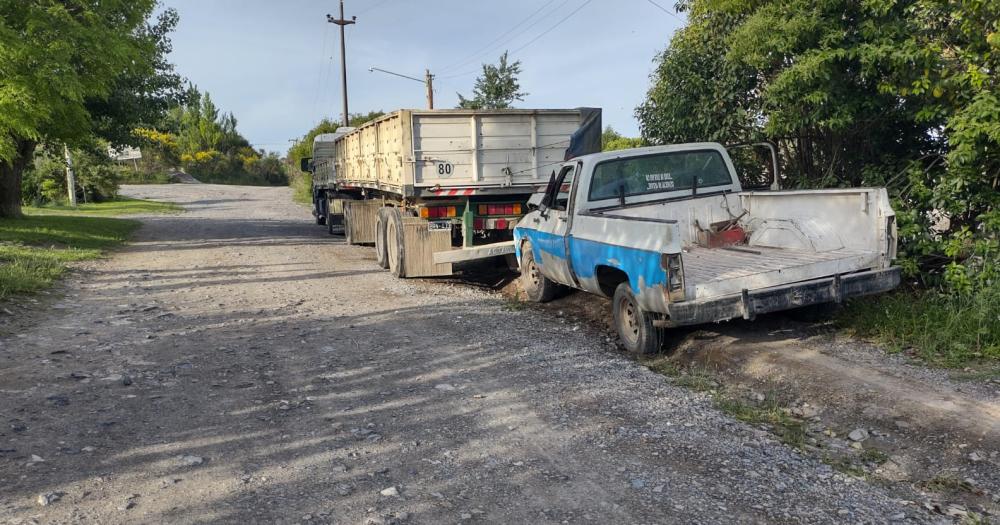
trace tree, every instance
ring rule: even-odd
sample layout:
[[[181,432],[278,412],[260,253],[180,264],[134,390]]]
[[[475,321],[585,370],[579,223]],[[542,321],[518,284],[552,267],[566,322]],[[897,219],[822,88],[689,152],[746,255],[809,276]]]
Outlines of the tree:
[[[601,137],[602,151],[609,151],[641,147],[645,145],[643,139],[638,137],[627,137],[622,135],[616,131],[609,125],[604,130]]]
[[[156,119],[173,99],[179,98],[180,81],[165,58],[170,49],[168,34],[177,23],[177,12],[167,8],[152,24],[148,20],[156,4],[155,0],[135,0],[127,2],[80,1],[70,3],[53,0],[0,0],[0,170],[0,218],[21,216],[21,180],[39,142],[54,141],[83,146],[96,136],[106,138],[114,145],[135,144],[133,129]]]
[[[358,113],[350,114],[349,119],[349,127],[359,127],[364,124],[386,114],[380,110],[375,110],[364,114]]]
[[[517,78],[521,71],[521,61],[508,62],[508,55],[506,51],[500,56],[498,65],[483,64],[483,72],[475,81],[471,100],[458,93],[459,108],[472,109],[506,109],[512,107],[513,101],[522,101],[528,94],[520,91],[520,86]]]
[[[289,149],[286,155],[286,159],[294,174],[299,171],[300,159],[312,156],[312,143],[316,136],[325,133],[333,133],[343,125],[338,122],[334,122],[327,118],[324,118],[301,138],[295,142]],[[367,113],[354,113],[350,114],[348,119],[350,127],[358,127],[370,121],[385,115],[385,112],[381,110],[374,110]]]
[[[653,143],[704,140],[735,143],[766,138],[779,144],[786,184],[811,187],[886,185],[893,196],[900,230],[902,266],[928,283],[946,282],[957,290],[1000,279],[996,255],[1000,250],[1000,56],[1000,3],[975,0],[766,0],[750,2],[723,0],[684,0],[677,7],[688,12],[688,25],[676,33],[666,50],[659,55],[648,96],[636,112],[644,138]]]

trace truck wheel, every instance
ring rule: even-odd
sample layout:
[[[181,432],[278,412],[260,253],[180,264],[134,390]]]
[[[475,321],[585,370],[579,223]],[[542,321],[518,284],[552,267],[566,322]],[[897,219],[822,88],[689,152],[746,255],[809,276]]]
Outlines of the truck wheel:
[[[322,196],[322,200],[318,198],[314,199],[314,213],[316,220],[316,225],[323,225],[327,223],[327,218],[328,212],[325,208],[326,198]]]
[[[385,230],[385,239],[386,253],[388,268],[393,275],[398,278],[402,278],[406,277],[404,263],[405,259],[404,246],[404,235],[400,210],[396,208],[385,208],[386,223]]]
[[[558,285],[544,276],[536,264],[533,251],[530,242],[525,242],[522,247],[522,257],[520,283],[521,287],[528,299],[533,302],[547,302],[551,300],[555,297]]]
[[[376,259],[378,266],[384,269],[389,268],[389,262],[386,243],[386,227],[388,220],[388,210],[391,208],[381,208],[377,211],[376,232],[375,246],[376,254]]]
[[[618,285],[613,296],[613,318],[620,340],[628,352],[638,355],[643,355],[655,353],[660,350],[662,343],[662,331],[653,326],[653,316],[640,308],[628,282],[626,281]]]

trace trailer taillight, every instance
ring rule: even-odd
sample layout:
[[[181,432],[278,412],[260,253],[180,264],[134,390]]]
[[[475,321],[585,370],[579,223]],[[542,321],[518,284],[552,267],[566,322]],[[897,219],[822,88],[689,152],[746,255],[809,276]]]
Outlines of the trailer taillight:
[[[423,207],[419,209],[419,217],[427,219],[448,218],[457,217],[457,207],[453,206],[431,206],[429,207]]]
[[[514,203],[512,204],[482,204],[478,205],[478,215],[484,216],[520,215],[522,212],[522,207],[520,203]]]

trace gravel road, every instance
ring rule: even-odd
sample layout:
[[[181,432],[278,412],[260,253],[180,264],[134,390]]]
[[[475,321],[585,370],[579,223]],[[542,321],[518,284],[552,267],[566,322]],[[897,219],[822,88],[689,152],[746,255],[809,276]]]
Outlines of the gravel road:
[[[5,317],[0,345],[0,523],[207,523],[839,523],[926,522],[937,518],[877,485],[843,474],[714,409],[707,395],[687,390],[619,355],[596,327],[564,317],[541,316],[496,294],[449,282],[396,280],[376,266],[372,248],[348,246],[313,223],[306,209],[291,202],[289,189],[200,185],[130,186],[126,194],[181,203],[185,214],[146,217],[134,243],[107,259],[87,264],[54,293]]]

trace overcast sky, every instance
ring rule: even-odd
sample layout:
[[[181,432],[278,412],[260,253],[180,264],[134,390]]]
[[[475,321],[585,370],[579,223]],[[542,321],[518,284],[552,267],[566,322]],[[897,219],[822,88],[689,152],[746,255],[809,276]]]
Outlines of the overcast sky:
[[[521,88],[530,94],[515,106],[525,108],[603,107],[603,122],[628,135],[639,134],[633,112],[646,93],[655,55],[664,48],[673,32],[682,24],[682,16],[671,15],[647,0],[345,0],[345,15],[357,15],[357,25],[347,26],[349,112],[425,107],[425,90],[420,83],[367,70],[371,66],[422,78],[425,67],[435,74],[435,106],[442,109],[457,105],[456,91],[468,95],[483,62],[494,62],[505,49],[522,62]],[[179,73],[210,94],[221,109],[236,114],[239,129],[257,148],[286,152],[290,139],[302,136],[324,116],[338,118],[341,112],[339,28],[326,22],[326,13],[337,14],[338,4],[331,0],[160,0],[180,13],[180,23],[172,38],[175,47],[171,57]],[[673,0],[656,0],[656,4],[672,11]]]

